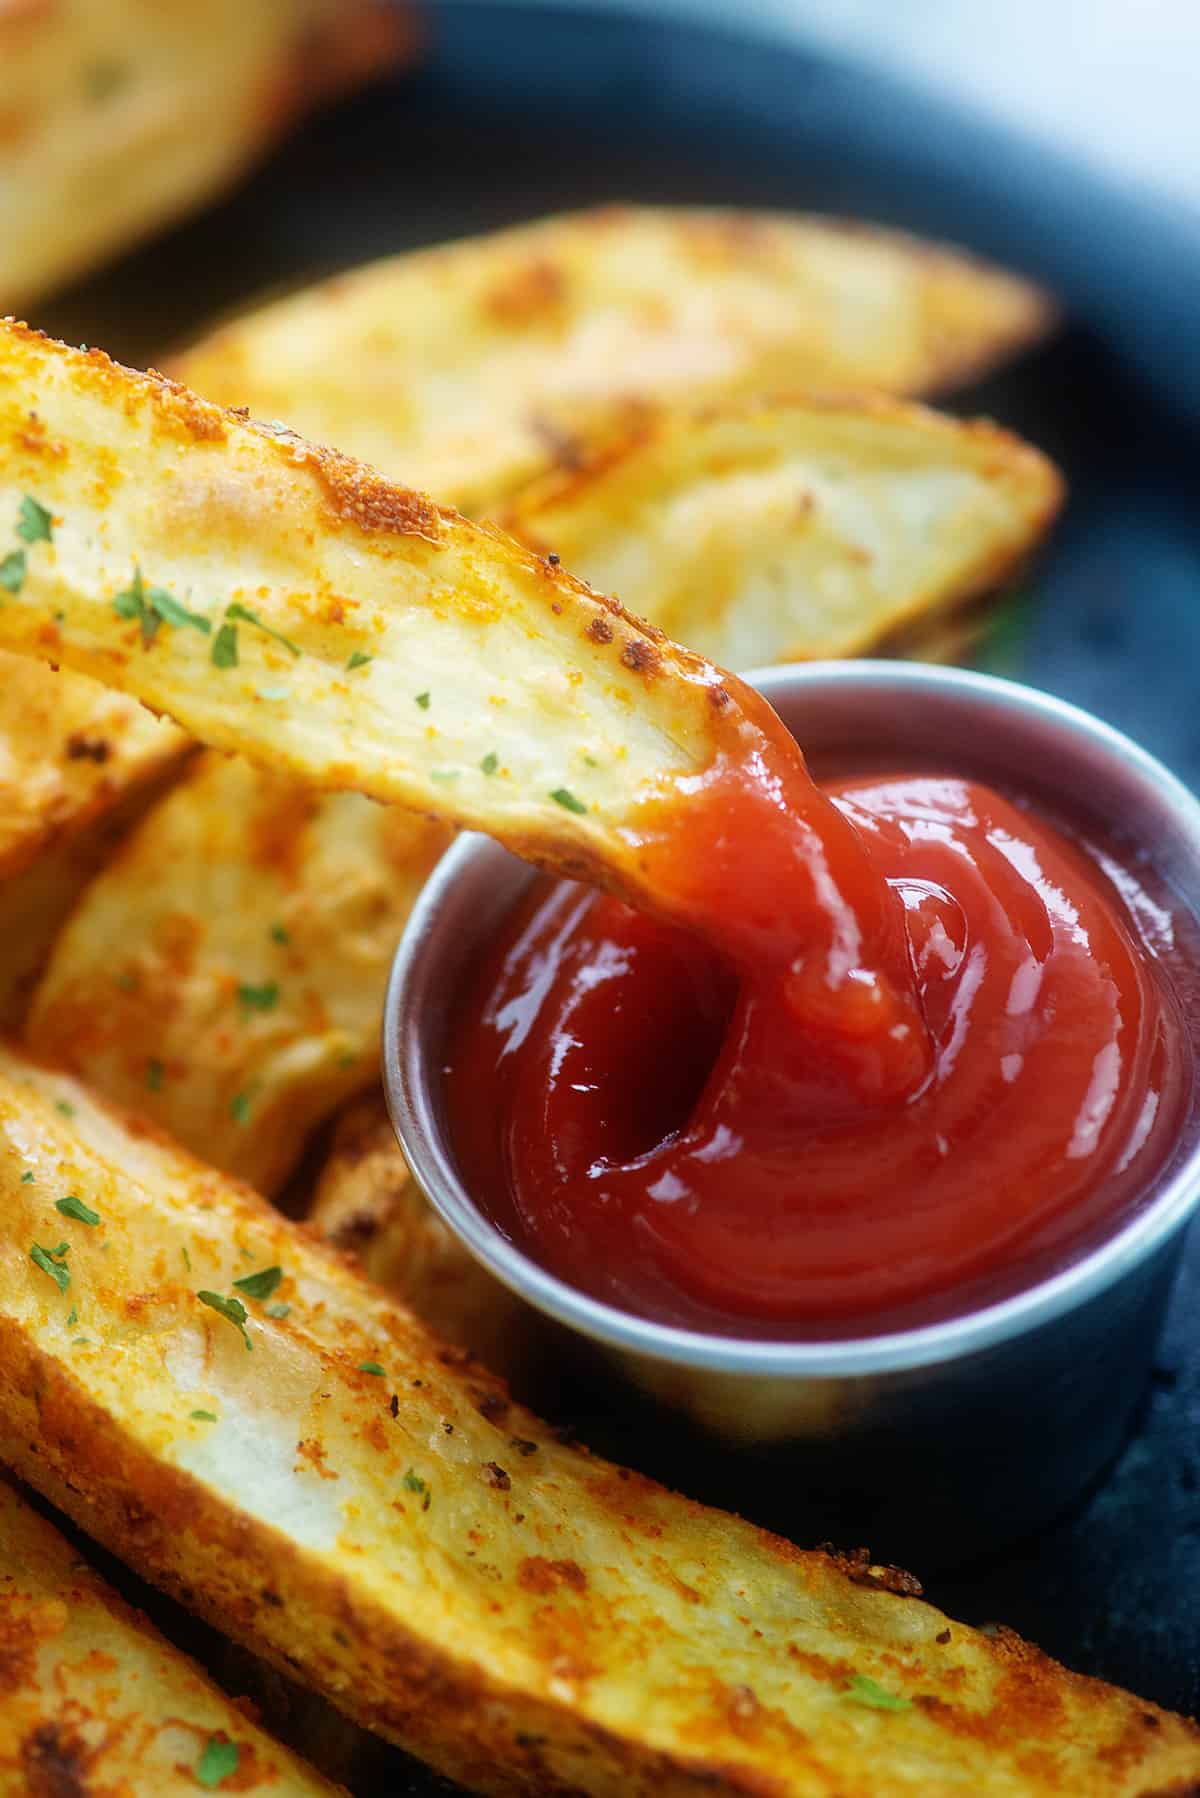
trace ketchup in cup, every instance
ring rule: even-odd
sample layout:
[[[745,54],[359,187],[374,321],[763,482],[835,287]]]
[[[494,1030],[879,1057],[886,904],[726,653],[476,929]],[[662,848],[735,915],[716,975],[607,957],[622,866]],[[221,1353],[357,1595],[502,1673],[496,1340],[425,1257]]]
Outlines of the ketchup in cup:
[[[1020,803],[968,778],[919,767],[813,783],[797,746],[767,706],[754,696],[735,743],[701,776],[647,809],[637,846],[640,869],[661,907],[653,916],[576,883],[538,880],[521,899],[460,994],[446,1058],[449,1122],[465,1180],[490,1219],[545,1268],[592,1296],[660,1322],[748,1338],[867,1334],[930,1322],[961,1310],[1023,1267],[1069,1248],[1148,1189],[1173,1144],[1191,1085],[1188,1036],[1168,979],[1138,925],[1137,874]]]

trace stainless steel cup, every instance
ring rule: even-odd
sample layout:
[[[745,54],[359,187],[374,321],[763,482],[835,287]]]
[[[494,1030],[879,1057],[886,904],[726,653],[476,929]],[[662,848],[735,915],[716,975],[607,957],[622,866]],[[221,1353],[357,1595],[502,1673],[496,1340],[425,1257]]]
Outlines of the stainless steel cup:
[[[445,1126],[441,1075],[449,996],[531,876],[531,870],[487,838],[468,835],[447,853],[415,908],[394,964],[384,1021],[386,1085],[396,1132],[417,1179],[446,1222],[495,1277],[562,1330],[596,1344],[609,1368],[718,1446],[720,1454],[765,1458],[806,1524],[821,1516],[948,1560],[1027,1529],[1073,1500],[1117,1452],[1142,1391],[1187,1223],[1200,1197],[1200,1109],[1194,1104],[1166,1174],[1140,1209],[1066,1267],[998,1303],[919,1329],[852,1340],[777,1342],[746,1341],[662,1326],[595,1301],[544,1271],[483,1217],[461,1181]],[[771,668],[750,675],[817,764],[948,766],[993,780],[1118,835],[1147,856],[1189,913],[1200,914],[1200,803],[1162,767],[1125,737],[1077,708],[1020,685],[972,673],[903,663],[856,661]],[[1192,1020],[1200,1031],[1200,1004],[1192,994]]]

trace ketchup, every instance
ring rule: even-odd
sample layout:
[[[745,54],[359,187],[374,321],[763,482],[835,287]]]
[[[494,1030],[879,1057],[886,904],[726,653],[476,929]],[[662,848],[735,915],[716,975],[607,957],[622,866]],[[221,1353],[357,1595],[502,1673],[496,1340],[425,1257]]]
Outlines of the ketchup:
[[[585,886],[539,879],[518,904],[459,998],[446,1057],[449,1122],[466,1183],[492,1221],[550,1271],[597,1298],[663,1322],[742,1336],[840,1335],[909,1326],[954,1313],[1051,1263],[1145,1193],[1176,1137],[1192,1079],[1187,1034],[1161,966],[1136,917],[1136,875],[986,785],[944,773],[863,774],[815,787],[792,745],[766,733],[757,758],[728,764],[645,834],[643,870],[664,904],[655,916]]]

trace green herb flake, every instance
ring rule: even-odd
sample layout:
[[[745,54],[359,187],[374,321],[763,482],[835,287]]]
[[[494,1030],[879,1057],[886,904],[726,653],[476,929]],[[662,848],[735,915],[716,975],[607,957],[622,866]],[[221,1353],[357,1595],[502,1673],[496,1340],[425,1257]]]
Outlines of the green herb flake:
[[[189,1252],[186,1246],[181,1246],[181,1253],[186,1269],[189,1273],[192,1271],[192,1266]]]
[[[225,622],[245,622],[279,643],[295,657],[299,658],[302,652],[299,646],[264,621],[257,613],[237,602],[233,602],[226,609]]]
[[[178,628],[194,628],[206,635],[211,634],[211,620],[203,615],[189,610],[168,591],[157,586],[147,589],[145,597],[146,604],[162,621]]]
[[[278,1003],[280,992],[278,983],[273,981],[260,985],[244,983],[238,986],[237,993],[239,1002],[244,1009],[266,1012],[273,1010]]]
[[[357,1364],[357,1371],[368,1375],[385,1377],[385,1370],[379,1363],[372,1361],[365,1361]]]
[[[856,1674],[851,1679],[848,1687],[843,1694],[847,1699],[875,1709],[893,1712],[903,1712],[912,1709],[912,1701],[906,1697],[894,1695],[868,1676]]]
[[[430,778],[434,781],[440,783],[448,783],[457,780],[459,776],[459,770],[430,770]]]
[[[190,1414],[190,1419],[194,1421],[212,1422],[214,1423],[218,1421],[216,1414],[204,1409],[193,1409]]]
[[[164,1077],[164,1066],[160,1059],[152,1059],[147,1063],[146,1078],[146,1085],[149,1091],[156,1093],[161,1091]]]
[[[274,1293],[284,1277],[282,1268],[278,1265],[273,1265],[233,1281],[234,1286],[253,1300],[262,1302],[270,1298]]]
[[[346,662],[346,671],[353,671],[367,665],[374,659],[371,654],[355,650]]]
[[[582,802],[568,789],[563,786],[552,791],[549,796],[555,802],[571,813],[581,815],[587,812],[587,806]]]
[[[193,1771],[197,1784],[207,1790],[216,1790],[238,1769],[241,1751],[236,1743],[215,1735],[210,1737]]]
[[[78,1322],[78,1315],[76,1307],[72,1306],[71,1310],[66,1320],[66,1328],[74,1328]]]
[[[429,691],[425,691],[415,696],[415,702],[422,710],[428,710],[431,703],[431,695]]]
[[[65,1293],[70,1286],[70,1272],[57,1258],[65,1251],[61,1249],[50,1251],[35,1243],[30,1250],[30,1258],[37,1267],[55,1282],[60,1293]]]
[[[91,1346],[91,1339],[82,1336],[72,1339],[71,1347],[87,1346]]]
[[[199,1290],[196,1295],[201,1302],[216,1311],[234,1325],[241,1332],[247,1351],[253,1348],[246,1326],[247,1314],[245,1306],[239,1299],[225,1296],[208,1290]]]
[[[253,1104],[253,1093],[249,1090],[243,1090],[235,1095],[230,1105],[230,1115],[234,1121],[241,1126],[247,1125],[252,1114]]]
[[[0,560],[0,588],[15,595],[20,593],[23,586],[27,570],[26,556],[23,550],[18,549],[10,552]]]
[[[27,1170],[21,1177],[21,1183],[33,1183],[35,1176],[31,1170]]]
[[[31,496],[26,494],[20,502],[16,534],[25,542],[31,545],[40,541],[52,542],[53,538],[53,514]]]
[[[490,776],[495,774],[499,766],[499,758],[495,752],[490,752],[481,760],[480,767],[484,774]]]
[[[213,641],[211,656],[212,663],[219,669],[226,669],[236,667],[239,661],[238,646],[238,634],[236,625],[224,622],[220,627]]]
[[[291,1306],[286,1302],[278,1302],[265,1306],[265,1315],[273,1319],[280,1320],[285,1318],[290,1314]]]
[[[428,1511],[432,1501],[432,1493],[427,1483],[416,1473],[415,1469],[410,1466],[404,1474],[402,1481],[404,1488],[421,1496],[422,1500],[422,1511]]]
[[[100,1221],[100,1214],[89,1207],[74,1194],[68,1194],[55,1202],[55,1209],[62,1215],[73,1219],[90,1227],[96,1227]]]
[[[76,1114],[76,1109],[70,1102],[60,1099],[55,1102],[55,1109],[62,1115],[69,1118],[73,1118]]]
[[[135,563],[133,576],[130,586],[114,595],[113,606],[119,617],[139,621],[144,648],[149,648],[156,638],[160,624],[165,622],[177,628],[192,627],[207,635],[211,632],[211,621],[202,615],[190,611],[168,591],[159,587],[145,587],[140,565]]]
[[[274,922],[270,929],[270,935],[273,941],[282,946],[287,946],[290,942],[290,935],[282,923]]]

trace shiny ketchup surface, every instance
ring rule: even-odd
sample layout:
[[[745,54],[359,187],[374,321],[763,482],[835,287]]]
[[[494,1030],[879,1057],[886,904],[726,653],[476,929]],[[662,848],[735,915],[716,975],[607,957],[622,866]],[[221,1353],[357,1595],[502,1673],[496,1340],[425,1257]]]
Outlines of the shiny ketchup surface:
[[[539,879],[516,906],[459,997],[446,1057],[449,1123],[468,1189],[492,1220],[544,1267],[592,1296],[659,1321],[747,1337],[841,1336],[920,1324],[961,1310],[1087,1235],[1147,1191],[1176,1135],[1192,1077],[1187,1034],[1142,919],[1134,873],[980,783],[920,769],[813,784],[795,747],[766,728],[756,756],[726,764],[649,826],[639,851],[664,912],[653,916],[585,886]]]

